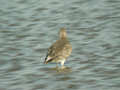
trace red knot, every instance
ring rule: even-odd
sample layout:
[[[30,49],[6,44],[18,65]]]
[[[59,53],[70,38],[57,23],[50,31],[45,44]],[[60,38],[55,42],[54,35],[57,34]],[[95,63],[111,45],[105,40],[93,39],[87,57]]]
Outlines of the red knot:
[[[44,63],[47,64],[48,62],[52,62],[61,63],[61,66],[64,67],[64,63],[68,57],[68,55],[69,57],[72,51],[72,47],[70,43],[67,38],[67,34],[65,30],[65,28],[62,28],[59,33],[59,38],[56,42],[52,44],[48,50],[48,52],[46,56],[45,61]]]

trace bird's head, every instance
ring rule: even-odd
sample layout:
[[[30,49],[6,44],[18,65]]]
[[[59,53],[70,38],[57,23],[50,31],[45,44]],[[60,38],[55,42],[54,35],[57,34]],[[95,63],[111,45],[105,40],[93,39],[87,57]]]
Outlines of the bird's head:
[[[65,28],[61,28],[61,29],[59,33],[60,39],[66,38],[67,36],[67,32],[66,34]]]

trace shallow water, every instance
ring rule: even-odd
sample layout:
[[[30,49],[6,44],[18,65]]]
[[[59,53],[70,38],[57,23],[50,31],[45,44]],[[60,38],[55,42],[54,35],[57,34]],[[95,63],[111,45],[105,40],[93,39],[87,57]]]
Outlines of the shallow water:
[[[0,0],[0,90],[120,90],[120,0],[68,0],[70,1],[62,0],[4,0]],[[72,55],[70,56],[65,64],[68,68],[65,70],[57,70],[54,63],[46,64],[48,65],[43,64],[45,55],[46,55],[47,49],[53,42],[55,42],[58,37],[58,32],[61,27],[65,27],[67,29],[68,37],[72,45],[73,49]]]

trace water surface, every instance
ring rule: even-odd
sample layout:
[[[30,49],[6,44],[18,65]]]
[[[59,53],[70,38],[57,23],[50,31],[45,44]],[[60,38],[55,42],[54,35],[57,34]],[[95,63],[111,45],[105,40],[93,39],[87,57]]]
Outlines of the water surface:
[[[7,0],[1,0],[0,3],[0,90],[119,90],[120,88],[120,1],[118,0],[68,0],[70,1],[64,0],[11,0],[13,1]],[[45,56],[47,52],[47,48],[54,42],[55,42],[58,37],[58,32],[61,27],[65,27],[67,29],[68,37],[72,45],[73,49],[72,55],[68,59],[65,65],[69,68],[63,71],[56,70],[55,67],[56,65],[52,63],[45,65],[43,64]]]

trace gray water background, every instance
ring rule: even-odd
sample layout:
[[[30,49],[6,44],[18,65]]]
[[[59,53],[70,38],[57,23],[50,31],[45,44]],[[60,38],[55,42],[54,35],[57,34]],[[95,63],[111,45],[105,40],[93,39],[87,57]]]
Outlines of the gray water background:
[[[0,0],[0,90],[120,90],[120,0]],[[43,64],[45,56],[47,52],[47,48],[54,42],[58,39],[58,33],[61,27],[65,27],[66,28],[69,40],[71,42],[73,49],[72,55],[68,59],[64,66],[70,67],[70,70],[61,72],[54,70],[55,65],[54,63],[46,64],[48,65]]]

